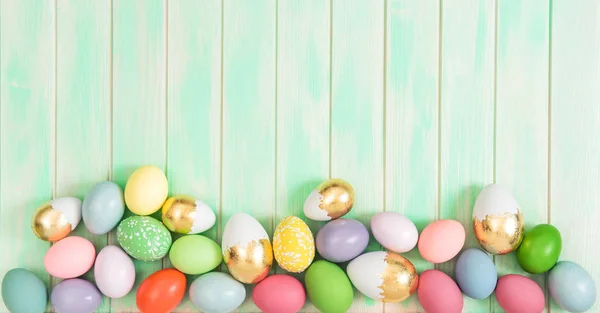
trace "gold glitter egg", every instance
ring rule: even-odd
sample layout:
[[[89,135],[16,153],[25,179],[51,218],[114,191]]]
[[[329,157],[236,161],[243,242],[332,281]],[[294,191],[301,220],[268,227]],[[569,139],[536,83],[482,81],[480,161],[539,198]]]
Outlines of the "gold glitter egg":
[[[391,252],[379,251],[365,253],[357,257],[350,262],[347,267],[347,273],[353,285],[362,293],[366,296],[372,299],[388,303],[400,302],[406,299],[417,290],[419,277],[415,267],[409,260],[398,254]]]
[[[162,207],[162,220],[165,226],[172,232],[184,234],[196,234],[201,233],[213,227],[216,221],[216,216],[212,209],[205,203],[192,197],[184,195],[175,195],[166,200]]]
[[[273,238],[274,255],[277,262],[281,268],[289,272],[300,273],[307,269],[313,261],[315,254],[315,247],[313,234],[307,224],[299,218],[295,216],[288,216],[280,222],[275,231]]]
[[[503,187],[497,184],[489,184],[480,192],[476,200],[473,211],[473,224],[475,236],[483,248],[489,253],[499,255],[504,255],[516,250],[522,242],[524,235],[524,220],[518,204],[510,192]]]
[[[243,283],[250,284],[257,283],[266,278],[273,264],[273,249],[266,231],[256,219],[248,214],[239,212],[231,216],[224,228],[222,240],[222,247],[223,259],[231,275],[237,280]]]
[[[305,216],[313,220],[322,221],[327,221],[341,217],[348,213],[352,208],[354,204],[354,200],[355,196],[353,187],[347,182],[341,179],[328,179],[322,183],[315,189],[311,192],[305,201],[303,209]]]
[[[51,242],[55,242],[66,237],[72,231],[77,227],[81,219],[81,213],[82,201],[74,197],[61,197],[50,201],[39,207],[33,215],[31,226],[34,234],[40,239]]]

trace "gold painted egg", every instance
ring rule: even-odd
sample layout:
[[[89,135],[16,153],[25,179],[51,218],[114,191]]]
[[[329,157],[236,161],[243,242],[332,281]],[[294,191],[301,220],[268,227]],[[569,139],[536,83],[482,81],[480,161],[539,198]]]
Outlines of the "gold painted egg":
[[[313,234],[306,223],[296,216],[290,216],[282,220],[276,228],[273,239],[273,245],[275,258],[281,268],[289,272],[299,273],[304,271],[313,261],[315,254],[315,246]]]
[[[516,250],[522,242],[524,235],[524,220],[518,204],[510,192],[503,187],[497,184],[489,184],[480,192],[476,200],[473,211],[473,225],[475,235],[481,246],[488,252],[492,254],[503,255]]]
[[[341,217],[348,213],[352,208],[354,203],[354,189],[349,183],[341,179],[328,179],[322,183],[314,190],[310,193],[305,202],[303,209],[305,216],[313,220],[322,221],[327,221]]]
[[[164,224],[170,231],[183,234],[196,234],[201,233],[213,227],[216,220],[216,215],[208,205],[201,201],[192,197],[184,195],[177,195],[169,198],[164,204],[162,208],[162,220]]]
[[[81,219],[82,203],[80,199],[73,197],[61,197],[48,202],[38,208],[32,218],[31,226],[34,233],[40,239],[51,242],[55,242],[66,237],[72,231],[76,228]]]

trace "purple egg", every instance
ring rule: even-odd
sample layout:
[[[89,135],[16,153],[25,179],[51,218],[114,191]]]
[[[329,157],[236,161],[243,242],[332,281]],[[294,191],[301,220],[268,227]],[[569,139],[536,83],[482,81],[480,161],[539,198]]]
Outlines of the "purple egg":
[[[51,293],[51,303],[58,313],[93,313],[101,303],[102,297],[97,288],[91,283],[85,280],[76,278],[62,281],[55,286]]]
[[[349,261],[361,254],[367,246],[369,241],[369,233],[366,227],[361,223],[355,220],[345,218],[341,218],[329,222],[317,233],[316,240],[316,247],[320,255],[327,260],[337,263]]]

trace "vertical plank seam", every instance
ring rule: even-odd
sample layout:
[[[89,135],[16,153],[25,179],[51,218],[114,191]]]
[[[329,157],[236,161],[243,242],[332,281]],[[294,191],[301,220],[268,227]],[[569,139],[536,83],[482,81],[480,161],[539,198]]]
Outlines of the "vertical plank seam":
[[[164,173],[168,180],[168,171],[168,106],[168,41],[168,0],[164,0],[163,5],[163,30],[164,42],[163,47],[164,75],[164,131]],[[163,269],[167,266],[168,258],[163,258],[161,263]]]
[[[220,47],[220,95],[220,119],[219,138],[220,136],[219,145],[219,160],[219,189],[218,210],[217,241],[220,244],[222,232],[222,205],[223,183],[223,148],[224,102],[224,61],[223,63],[224,55],[224,1],[226,0],[221,0],[221,12]],[[223,269],[223,264],[221,264],[220,268]]]
[[[271,220],[271,230],[274,234],[275,224],[277,221],[278,206],[277,199],[278,190],[277,186],[278,178],[278,132],[278,89],[279,85],[278,80],[278,53],[279,47],[278,43],[279,37],[279,0],[275,0],[275,59],[274,61],[275,65],[274,69],[275,73],[275,95],[274,122],[274,193],[273,197],[274,205],[274,209],[273,214]],[[277,274],[277,266],[273,266],[275,274]]]
[[[330,5],[329,12],[330,16],[329,17],[329,51],[329,145],[328,174],[328,178],[331,178],[332,174],[332,146],[333,142],[332,129],[332,119],[333,105],[332,100],[333,68],[332,58],[333,52],[333,0],[328,1]]]
[[[443,25],[442,26],[443,18],[443,0],[439,0],[438,17],[438,84],[437,88],[438,93],[437,106],[438,104],[437,128],[438,144],[437,148],[438,157],[437,164],[438,168],[437,179],[437,205],[436,220],[440,220],[441,208],[441,194],[442,182],[441,178],[442,166],[442,105],[442,61]],[[438,264],[433,264],[434,269],[438,270],[439,268]]]
[[[58,0],[54,0],[53,3],[53,39],[53,80],[54,78],[53,87],[53,105],[53,114],[52,118],[53,124],[53,131],[51,140],[53,152],[52,153],[52,179],[51,196],[53,200],[56,196],[57,192],[57,144],[57,120],[58,116],[57,109],[57,20]],[[48,274],[50,287],[52,288],[54,279],[53,279],[52,275]],[[50,305],[50,312],[55,312],[54,306]],[[51,242],[49,246],[53,246]]]
[[[553,1],[549,0],[548,17],[548,92],[547,96],[548,106],[548,142],[547,177],[547,223],[551,224],[551,188],[552,184],[551,177],[552,175],[551,170],[552,166],[551,165],[552,125],[552,43],[553,21]],[[544,273],[544,289],[547,309],[549,313],[551,313],[551,301],[549,296],[548,283],[548,273]]]
[[[108,160],[108,180],[111,181],[113,180],[113,102],[114,97],[113,88],[113,12],[114,0],[109,0],[109,25],[110,29],[109,31],[110,35],[109,42],[109,86],[110,90],[109,107],[109,145],[108,149],[109,153]],[[112,297],[107,297],[109,313],[113,311],[112,304]],[[107,234],[106,241],[107,239],[106,245],[110,245],[111,235],[111,230]]]
[[[497,179],[497,66],[498,44],[498,0],[494,1],[494,50],[493,73],[493,140],[493,183],[496,183]],[[493,296],[488,298],[489,311],[493,313],[495,310],[492,299],[496,299],[494,294]],[[492,261],[496,266],[496,256],[492,254]]]
[[[387,192],[387,148],[387,113],[386,115],[387,109],[387,52],[388,30],[387,16],[388,8],[388,0],[384,0],[383,4],[384,6],[383,15],[384,13],[383,22],[383,83],[383,107],[382,111],[383,115],[382,123],[383,133],[383,161],[383,172],[382,176],[383,182],[383,212],[387,211],[386,210]],[[383,303],[382,308],[382,312],[386,313],[386,303]],[[383,246],[380,246],[384,252]]]

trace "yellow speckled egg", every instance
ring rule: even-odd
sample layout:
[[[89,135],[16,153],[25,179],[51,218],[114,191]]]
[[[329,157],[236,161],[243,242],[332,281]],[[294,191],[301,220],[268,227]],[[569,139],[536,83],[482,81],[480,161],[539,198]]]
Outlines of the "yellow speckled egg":
[[[148,215],[152,214],[161,208],[167,197],[168,193],[168,184],[167,179],[162,170],[155,166],[143,166],[134,171],[129,178],[125,187],[124,196],[126,205],[134,214],[141,215]]]
[[[289,216],[284,219],[276,228],[273,239],[274,252],[275,258],[281,268],[287,271],[297,273],[303,272],[313,261],[315,254],[315,248],[313,235],[306,223],[296,216]]]

